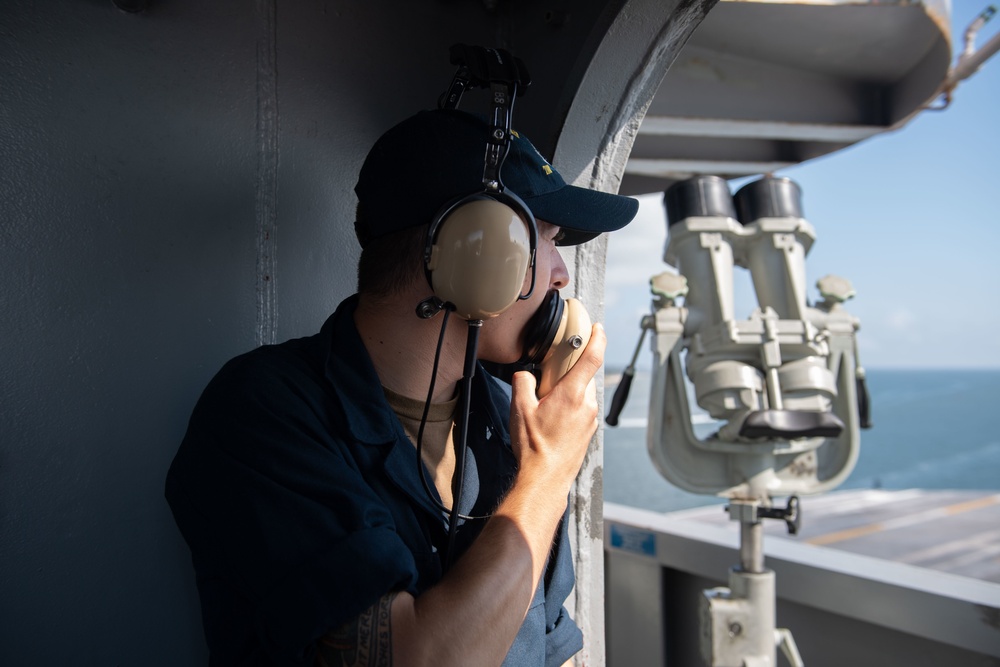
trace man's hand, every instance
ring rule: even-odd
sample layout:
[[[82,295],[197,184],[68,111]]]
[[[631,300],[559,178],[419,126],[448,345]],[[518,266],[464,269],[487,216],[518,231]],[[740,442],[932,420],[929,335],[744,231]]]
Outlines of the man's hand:
[[[552,481],[562,483],[567,493],[581,466],[590,441],[599,426],[595,378],[602,365],[606,343],[606,335],[601,324],[594,324],[588,346],[578,361],[544,398],[538,400],[535,395],[536,381],[531,373],[521,372],[514,374],[510,424],[512,445],[520,466],[520,474],[539,474]]]

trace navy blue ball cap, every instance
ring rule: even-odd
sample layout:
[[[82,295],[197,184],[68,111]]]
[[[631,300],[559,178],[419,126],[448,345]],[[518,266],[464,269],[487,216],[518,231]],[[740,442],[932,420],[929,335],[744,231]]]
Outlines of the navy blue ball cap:
[[[418,113],[390,129],[377,140],[366,158],[355,188],[360,204],[358,238],[362,242],[411,227],[429,223],[445,205],[461,197],[483,192],[483,172],[489,125],[482,117],[458,110],[431,110]],[[505,190],[521,198],[537,218],[563,228],[563,238],[559,245],[573,245],[589,241],[602,233],[621,229],[633,219],[638,209],[638,201],[632,198],[569,185],[526,138],[514,132],[509,152],[502,168],[501,177]]]

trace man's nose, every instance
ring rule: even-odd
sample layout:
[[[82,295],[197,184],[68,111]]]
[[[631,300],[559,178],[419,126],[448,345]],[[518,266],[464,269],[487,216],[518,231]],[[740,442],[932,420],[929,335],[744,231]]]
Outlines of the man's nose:
[[[553,247],[551,251],[553,255],[552,262],[552,269],[550,275],[550,287],[557,290],[562,289],[569,284],[569,278],[568,269],[560,253],[557,248]]]

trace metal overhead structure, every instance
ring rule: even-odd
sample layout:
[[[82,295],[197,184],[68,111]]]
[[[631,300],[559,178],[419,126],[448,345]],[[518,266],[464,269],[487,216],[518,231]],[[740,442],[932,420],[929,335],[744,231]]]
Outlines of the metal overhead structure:
[[[728,178],[774,172],[844,148],[875,135],[901,127],[948,89],[952,51],[948,3],[941,0],[876,2],[782,2],[722,0],[695,31],[665,77],[639,128],[620,191],[632,195],[664,190],[670,183],[698,174],[714,174]]]

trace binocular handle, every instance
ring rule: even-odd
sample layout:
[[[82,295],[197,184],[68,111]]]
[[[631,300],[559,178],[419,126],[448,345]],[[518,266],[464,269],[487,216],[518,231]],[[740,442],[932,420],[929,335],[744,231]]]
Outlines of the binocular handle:
[[[629,394],[631,384],[634,377],[634,367],[629,366],[624,372],[621,380],[614,393],[608,413],[606,417],[605,422],[610,426],[617,426],[619,422],[619,418]]]
[[[610,426],[617,426],[619,422],[619,418],[627,399],[635,372],[635,364],[639,354],[648,329],[644,318],[641,328],[641,334],[639,340],[629,364],[623,372],[622,378],[613,396],[605,422]]]
[[[859,375],[856,379],[856,389],[859,414],[860,428],[865,429],[870,429],[873,425],[871,418],[871,405],[870,396],[868,391],[866,379],[863,375]]]

